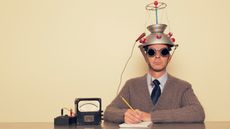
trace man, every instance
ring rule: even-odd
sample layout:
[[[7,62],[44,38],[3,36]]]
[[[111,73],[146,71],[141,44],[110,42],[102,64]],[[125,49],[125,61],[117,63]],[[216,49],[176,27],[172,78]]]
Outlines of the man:
[[[122,89],[119,94],[106,109],[104,115],[104,120],[113,122],[124,123],[138,123],[143,121],[162,122],[203,122],[205,117],[204,111],[199,101],[195,95],[191,86],[188,82],[182,80],[172,76],[166,70],[168,64],[173,55],[170,52],[172,47],[176,47],[172,40],[171,35],[167,35],[163,33],[166,27],[166,24],[156,24],[154,25],[150,25],[148,28],[151,33],[149,36],[147,36],[142,45],[140,45],[141,52],[142,52],[149,67],[147,74],[143,76],[128,80],[125,85]],[[127,105],[122,99],[122,97],[132,106],[134,110],[130,109]]]

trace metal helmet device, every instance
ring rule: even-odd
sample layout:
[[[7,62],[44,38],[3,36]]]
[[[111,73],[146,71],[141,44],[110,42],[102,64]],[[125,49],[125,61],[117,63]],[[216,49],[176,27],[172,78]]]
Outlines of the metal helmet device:
[[[156,21],[156,23],[148,26],[147,28],[150,33],[150,34],[145,37],[145,33],[142,34],[141,38],[139,37],[138,39],[141,44],[139,46],[140,49],[145,58],[146,58],[146,54],[145,54],[147,46],[158,44],[162,44],[167,45],[170,47],[171,50],[171,47],[175,47],[174,48],[172,55],[178,46],[178,44],[175,44],[175,38],[172,37],[173,35],[170,31],[167,35],[164,31],[166,30],[167,26],[166,24],[159,24],[158,21],[158,11],[167,7],[167,4],[162,2],[154,1],[154,2],[147,5],[146,8],[147,11],[155,11]]]
[[[164,32],[167,26],[166,24],[154,24],[147,27],[147,29],[152,33],[147,36],[147,37],[140,39],[140,43],[141,43],[140,47],[151,45],[158,44],[162,44],[169,45],[171,47],[175,46],[174,41],[175,43],[175,39],[170,37],[173,35],[172,34],[172,33],[165,34]]]

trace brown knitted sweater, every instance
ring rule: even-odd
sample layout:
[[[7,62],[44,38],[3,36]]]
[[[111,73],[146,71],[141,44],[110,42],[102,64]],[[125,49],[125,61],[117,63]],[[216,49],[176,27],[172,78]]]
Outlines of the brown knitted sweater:
[[[108,121],[121,123],[124,122],[124,114],[128,108],[126,104],[121,100],[120,96],[123,96],[129,103],[133,108],[141,110],[145,112],[151,113],[151,118],[153,123],[160,122],[203,122],[205,117],[204,111],[199,101],[195,95],[190,84],[187,82],[174,77],[168,74],[168,79],[165,85],[165,87],[156,105],[153,105],[151,99],[148,89],[146,75],[144,76],[128,80],[117,97],[113,100],[111,104],[107,106],[104,115],[104,120]]]

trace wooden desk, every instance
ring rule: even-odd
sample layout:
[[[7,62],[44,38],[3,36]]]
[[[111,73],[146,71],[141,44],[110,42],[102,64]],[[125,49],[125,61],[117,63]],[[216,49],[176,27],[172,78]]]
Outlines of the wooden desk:
[[[118,124],[111,123],[105,122],[99,126],[54,126],[53,123],[33,123],[27,122],[25,123],[0,123],[0,129],[119,129]],[[179,123],[163,124],[154,124],[148,129],[230,129],[230,122],[205,122],[204,124],[194,123],[195,124],[185,123],[177,124]],[[126,128],[129,129],[131,128]]]

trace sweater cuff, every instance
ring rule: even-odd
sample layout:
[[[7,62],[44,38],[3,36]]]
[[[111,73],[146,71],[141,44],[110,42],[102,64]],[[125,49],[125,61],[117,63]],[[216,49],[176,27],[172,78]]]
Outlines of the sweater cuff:
[[[173,119],[172,113],[169,113],[169,111],[155,111],[151,113],[151,119],[153,123],[162,122],[171,122]]]

